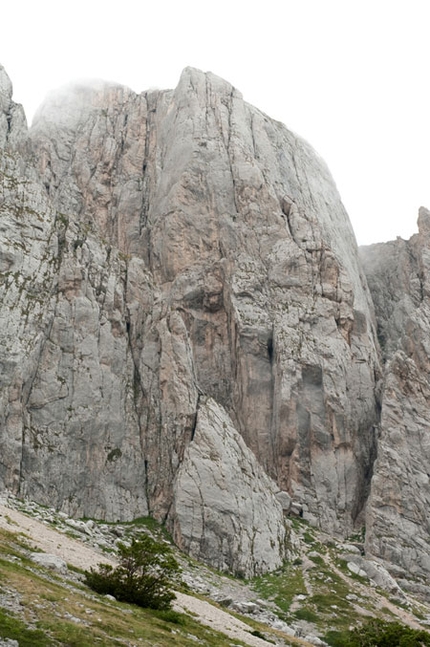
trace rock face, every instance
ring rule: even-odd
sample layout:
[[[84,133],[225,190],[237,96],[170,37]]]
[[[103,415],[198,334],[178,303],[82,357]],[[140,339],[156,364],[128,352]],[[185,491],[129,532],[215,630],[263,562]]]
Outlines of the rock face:
[[[199,560],[213,554],[212,564],[222,571],[232,567],[236,573],[246,577],[276,569],[282,565],[282,552],[267,551],[272,541],[281,547],[285,542],[285,531],[281,505],[279,505],[278,514],[274,514],[277,489],[246,445],[222,407],[210,399],[200,404],[193,440],[188,446],[176,476],[174,488],[176,516],[174,537],[177,544]]]
[[[421,207],[418,221],[419,233],[407,241],[399,239],[393,242],[362,248],[361,255],[373,297],[378,321],[378,331],[385,362],[385,372],[378,446],[378,454],[366,518],[366,551],[401,567],[413,575],[428,575],[430,571],[430,529],[428,512],[430,504],[430,378],[430,213]]]
[[[379,420],[380,361],[372,305],[350,225],[327,167],[304,141],[245,102],[234,87],[215,76],[187,68],[174,91],[152,91],[137,95],[125,87],[106,84],[78,87],[52,96],[41,108],[29,133],[20,109],[12,103],[10,83],[1,69],[1,138],[0,255],[1,300],[0,485],[72,515],[124,520],[148,514],[166,522],[183,548],[219,566],[248,574],[278,565],[283,554],[282,508],[275,494],[287,492],[311,521],[330,531],[347,534],[363,521],[376,452],[375,428]]]
[[[27,127],[27,123],[22,106],[12,101],[12,84],[4,68],[0,64],[0,147],[5,148],[9,145],[13,145],[18,143]]]

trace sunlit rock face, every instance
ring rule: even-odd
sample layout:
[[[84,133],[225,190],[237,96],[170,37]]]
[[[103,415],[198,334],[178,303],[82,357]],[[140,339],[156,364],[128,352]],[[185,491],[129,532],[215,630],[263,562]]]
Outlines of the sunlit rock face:
[[[430,213],[421,207],[418,221],[419,233],[406,242],[399,238],[393,242],[365,247],[360,250],[375,305],[378,322],[378,330],[385,362],[385,372],[378,446],[378,453],[367,512],[366,542],[368,551],[401,567],[408,573],[415,575],[429,574],[430,566],[430,380]]]
[[[286,490],[303,509],[305,517],[327,530],[347,535],[363,522],[376,448],[375,428],[379,420],[378,389],[380,365],[373,312],[350,224],[326,165],[304,141],[245,102],[238,91],[218,77],[187,68],[175,90],[137,93],[112,83],[77,87],[51,96],[40,109],[28,134],[24,120],[14,122],[9,82],[1,80],[2,193],[0,203],[1,340],[0,485],[76,515],[122,520],[149,514],[167,523],[181,547],[215,565],[248,574],[277,567],[284,553],[283,513],[275,494]],[[228,487],[254,493],[244,499],[228,496]],[[250,550],[249,559],[238,554]]]

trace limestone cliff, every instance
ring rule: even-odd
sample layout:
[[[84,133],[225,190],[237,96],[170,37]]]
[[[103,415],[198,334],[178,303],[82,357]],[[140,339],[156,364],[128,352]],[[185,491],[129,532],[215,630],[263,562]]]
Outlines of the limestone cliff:
[[[19,108],[12,103],[10,82],[1,69],[1,180],[0,209],[1,335],[0,485],[75,515],[121,520],[148,514],[166,522],[182,547],[201,558],[247,575],[278,566],[284,553],[284,527],[276,492],[286,491],[302,506],[306,517],[326,530],[346,534],[363,523],[376,449],[375,427],[379,420],[380,360],[372,305],[350,224],[327,168],[311,147],[284,127],[244,102],[239,92],[218,77],[187,68],[175,90],[140,93],[111,84],[77,87],[52,95],[40,109],[29,132]]]
[[[395,241],[361,248],[361,255],[373,297],[378,321],[378,331],[385,362],[385,371],[378,445],[378,453],[367,512],[366,542],[368,551],[398,566],[407,573],[415,575],[428,575],[430,571],[430,529],[428,513],[430,502],[430,385],[429,381],[430,361],[430,213],[421,207],[418,221],[419,233],[406,242],[399,238]]]

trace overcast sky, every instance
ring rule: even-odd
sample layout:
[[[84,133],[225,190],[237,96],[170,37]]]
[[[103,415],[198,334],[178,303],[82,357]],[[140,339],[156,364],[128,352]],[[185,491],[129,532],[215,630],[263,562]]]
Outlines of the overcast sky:
[[[29,121],[48,91],[76,79],[95,77],[123,83],[138,92],[154,87],[175,88],[182,69],[189,65],[220,75],[237,87],[250,102],[308,140],[328,163],[351,219],[360,245],[414,234],[419,205],[430,207],[430,120],[429,47],[430,0],[263,0],[218,0],[211,2],[188,0],[123,0],[116,2],[93,0],[55,1],[47,0],[11,0],[1,11],[0,63],[4,65],[14,85],[14,99],[24,105]]]

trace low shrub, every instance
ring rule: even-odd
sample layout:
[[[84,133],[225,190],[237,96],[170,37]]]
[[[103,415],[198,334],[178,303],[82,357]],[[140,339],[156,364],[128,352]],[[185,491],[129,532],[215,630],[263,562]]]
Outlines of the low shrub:
[[[377,619],[372,619],[362,626],[349,631],[337,632],[331,631],[326,634],[325,639],[331,647],[425,647],[430,646],[430,635],[427,631],[413,629],[399,623],[393,623],[384,621]]]
[[[118,543],[120,565],[115,568],[105,564],[100,564],[97,570],[93,569],[85,572],[85,584],[95,591],[101,594],[110,594],[120,601],[132,603],[142,607],[164,610],[170,608],[172,600],[176,597],[171,587],[177,582],[180,570],[179,566],[167,544],[155,541],[147,534],[138,539],[133,539],[130,545]]]

